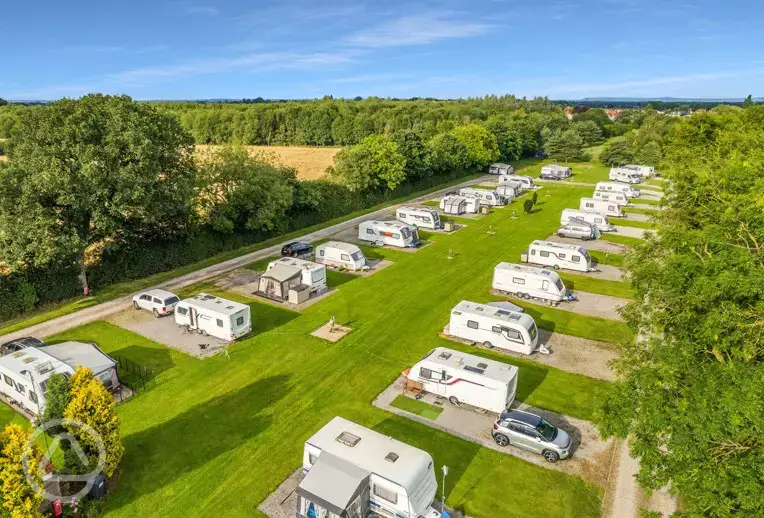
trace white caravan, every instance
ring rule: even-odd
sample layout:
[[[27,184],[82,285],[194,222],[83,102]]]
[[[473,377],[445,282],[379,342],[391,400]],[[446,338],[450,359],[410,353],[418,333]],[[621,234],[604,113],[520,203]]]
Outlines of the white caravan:
[[[496,347],[521,354],[530,354],[538,348],[539,352],[549,352],[544,347],[538,345],[538,332],[535,322],[531,316],[521,312],[512,311],[496,306],[466,301],[462,301],[452,309],[448,329],[448,334],[469,341],[482,344],[488,348]]]
[[[477,213],[480,205],[478,198],[457,196],[451,195],[453,196],[446,196],[441,199],[440,206],[441,210],[446,214],[457,215],[468,213],[472,214]]]
[[[454,406],[463,403],[494,412],[500,413],[509,408],[516,395],[518,372],[517,367],[450,349],[438,347],[413,366],[406,375],[409,380],[421,383],[424,391],[447,398]]]
[[[606,192],[613,192],[620,193],[624,194],[627,198],[639,197],[641,193],[638,189],[631,188],[631,185],[618,182],[598,182],[595,187],[595,190]]]
[[[441,228],[441,224],[437,210],[426,208],[405,206],[396,209],[396,220],[418,227],[436,230]]]
[[[595,212],[608,216],[617,217],[623,217],[624,214],[621,208],[621,204],[616,203],[612,201],[590,198],[580,198],[580,211]]]
[[[199,334],[214,336],[223,340],[232,341],[245,335],[252,331],[250,309],[248,305],[232,301],[204,293],[200,293],[195,296],[181,301],[177,304],[174,315],[175,321],[179,326],[186,327],[190,330],[196,330]]]
[[[508,187],[512,188],[515,193],[514,196],[519,196],[522,191],[526,189],[526,187],[524,183],[514,179],[514,177],[505,181],[499,182],[496,188],[497,192],[501,193],[500,188],[504,187]]]
[[[557,173],[559,175],[564,178],[572,176],[572,171],[570,167],[557,165],[558,164],[547,164],[542,167],[541,172],[553,173]]]
[[[612,225],[606,215],[598,212],[585,210],[573,209],[563,209],[560,220],[561,225],[565,225],[571,222],[580,222],[582,221],[597,227],[600,232],[611,232],[616,231],[615,226]]]
[[[466,197],[470,197],[478,199],[481,205],[496,206],[505,205],[504,201],[499,193],[493,190],[470,188],[462,188],[460,191],[460,195]]]
[[[385,221],[370,220],[360,223],[358,237],[360,240],[372,242],[378,246],[382,246],[386,245],[404,248],[409,247],[416,247],[419,242],[419,237],[417,229],[411,225],[397,221]]]
[[[338,241],[329,241],[315,246],[315,262],[321,264],[336,267],[341,267],[352,271],[363,270],[368,268],[366,259],[360,248],[356,245]]]
[[[638,174],[643,177],[649,178],[655,176],[654,167],[650,166],[638,165],[633,164],[624,165],[622,168],[627,169],[634,171]]]
[[[533,180],[531,177],[518,175],[514,175],[508,178],[509,180],[519,182],[522,184],[522,189],[525,190],[532,189],[535,185]],[[502,181],[500,178],[500,182]]]
[[[528,262],[545,266],[550,266],[557,270],[561,268],[575,271],[584,272],[592,271],[592,265],[591,258],[586,249],[580,246],[573,245],[541,240],[535,240],[529,246],[528,251],[524,253]]]
[[[507,164],[503,163],[493,163],[489,168],[489,174],[496,175],[511,175],[514,173],[514,169],[512,165]]]
[[[509,204],[512,202],[513,198],[519,195],[520,188],[516,186],[516,182],[511,185],[508,183],[499,184],[496,188],[496,192],[500,195],[504,204]]]
[[[441,514],[431,506],[436,498],[437,484],[432,457],[424,451],[340,417],[335,417],[305,442],[302,465],[305,476],[297,488],[296,516],[323,518],[356,518],[368,516],[384,516],[414,518],[440,518]]]
[[[609,180],[614,181],[630,184],[639,184],[642,180],[640,176],[632,170],[620,168],[611,168],[609,174]]]
[[[619,192],[607,191],[595,190],[592,197],[599,200],[606,201],[614,202],[620,205],[627,205],[629,202],[629,198],[623,193]]]
[[[300,270],[301,280],[301,284],[308,286],[310,294],[324,290],[327,286],[326,269],[325,265],[310,261],[291,257],[283,257],[269,263],[266,269],[266,274],[279,265],[293,268]]]
[[[540,268],[502,262],[495,266],[492,285],[495,290],[521,298],[530,299],[540,299],[552,303],[557,303],[563,300],[573,300],[558,274],[552,271]]]

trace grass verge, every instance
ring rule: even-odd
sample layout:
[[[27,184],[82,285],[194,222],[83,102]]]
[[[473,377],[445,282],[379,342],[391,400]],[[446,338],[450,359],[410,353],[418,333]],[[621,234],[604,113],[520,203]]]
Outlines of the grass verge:
[[[575,292],[576,290],[604,295],[628,299],[633,296],[633,292],[627,283],[616,281],[599,279],[582,275],[578,275],[565,272],[558,272],[567,287]]]
[[[623,244],[629,246],[636,246],[644,243],[645,241],[642,239],[620,235],[612,233],[604,233],[600,239],[611,242]]]
[[[405,411],[414,414],[424,417],[431,420],[435,420],[442,413],[443,409],[439,407],[402,395],[398,395],[391,403],[391,406]]]

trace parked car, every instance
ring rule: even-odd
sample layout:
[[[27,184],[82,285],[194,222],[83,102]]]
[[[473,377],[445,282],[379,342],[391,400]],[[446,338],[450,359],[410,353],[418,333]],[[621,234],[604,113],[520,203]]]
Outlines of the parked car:
[[[22,337],[2,344],[0,347],[0,355],[4,355],[19,351],[29,347],[42,347],[46,345],[42,340],[34,337]]]
[[[571,439],[568,433],[556,427],[539,416],[531,413],[517,410],[513,410],[502,413],[493,426],[492,435],[495,441],[499,446],[504,447],[509,445],[516,446],[541,455],[549,462],[553,463],[560,459],[565,459],[571,454]]]
[[[564,176],[562,172],[557,170],[552,170],[550,171],[546,170],[542,170],[540,174],[539,173],[539,178],[545,180],[563,180]]]
[[[305,255],[309,255],[313,252],[313,247],[311,244],[302,242],[293,242],[287,244],[282,247],[281,254],[283,256],[296,257]]]
[[[557,235],[562,238],[575,238],[585,240],[590,240],[597,239],[601,235],[597,227],[589,224],[586,222],[573,220],[558,229]]]
[[[177,304],[179,301],[179,297],[169,291],[158,289],[154,289],[134,295],[133,299],[133,306],[137,309],[141,309],[151,311],[156,318],[173,313]]]

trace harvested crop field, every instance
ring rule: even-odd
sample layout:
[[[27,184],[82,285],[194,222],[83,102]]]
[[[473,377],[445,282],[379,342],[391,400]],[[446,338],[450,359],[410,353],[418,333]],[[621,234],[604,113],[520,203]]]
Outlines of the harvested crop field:
[[[261,154],[270,162],[293,168],[297,171],[298,180],[311,180],[323,176],[327,167],[333,165],[335,155],[342,149],[334,147],[310,147],[288,146],[243,146],[252,154]],[[200,156],[220,146],[212,145],[197,145],[196,149]]]

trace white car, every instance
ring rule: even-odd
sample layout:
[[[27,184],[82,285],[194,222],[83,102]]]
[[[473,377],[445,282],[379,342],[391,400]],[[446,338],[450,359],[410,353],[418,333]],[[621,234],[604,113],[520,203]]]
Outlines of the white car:
[[[158,289],[154,289],[134,295],[133,299],[133,306],[137,309],[142,309],[151,311],[156,318],[173,313],[176,305],[179,301],[179,297],[169,291]]]

